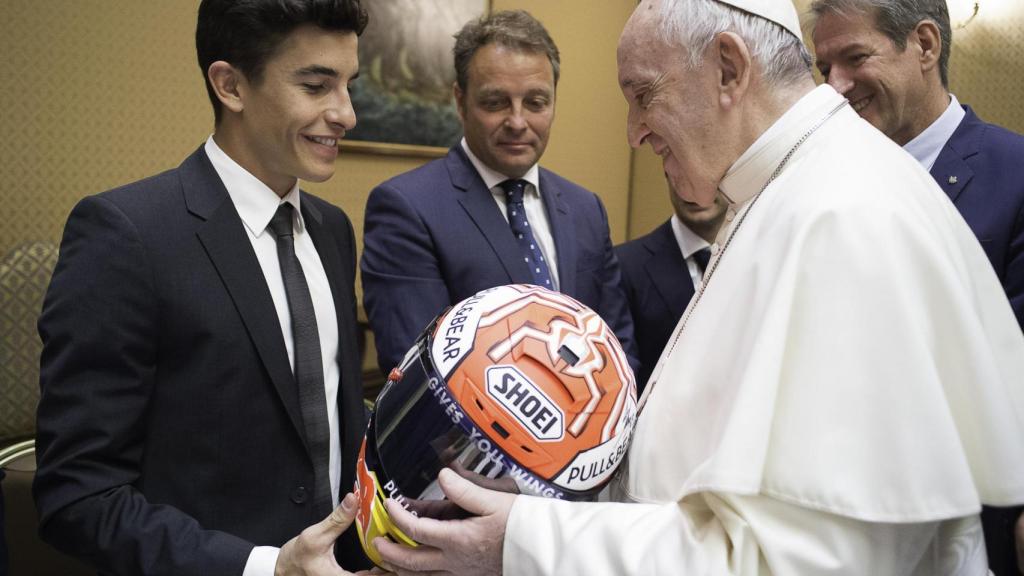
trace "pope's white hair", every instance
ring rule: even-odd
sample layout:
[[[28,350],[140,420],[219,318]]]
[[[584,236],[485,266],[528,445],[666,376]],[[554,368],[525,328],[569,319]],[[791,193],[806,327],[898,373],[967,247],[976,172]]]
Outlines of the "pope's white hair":
[[[729,31],[735,33],[743,39],[751,53],[752,60],[761,68],[763,79],[767,85],[774,87],[787,86],[810,77],[812,59],[802,40],[774,22],[714,0],[662,0],[660,7],[661,13],[657,27],[659,39],[669,44],[682,46],[687,52],[687,60],[691,69],[700,68],[704,54],[718,34]]]

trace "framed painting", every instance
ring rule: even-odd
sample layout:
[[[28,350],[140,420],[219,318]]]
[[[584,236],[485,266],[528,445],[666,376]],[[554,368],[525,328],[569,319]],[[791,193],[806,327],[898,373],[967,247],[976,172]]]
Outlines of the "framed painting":
[[[441,156],[462,137],[461,127],[452,96],[452,86],[455,80],[452,51],[455,35],[465,23],[489,12],[490,0],[373,0],[364,3],[370,20],[359,40],[360,75],[351,88],[351,96],[357,116],[357,127],[346,134],[340,145],[345,149],[402,155]]]

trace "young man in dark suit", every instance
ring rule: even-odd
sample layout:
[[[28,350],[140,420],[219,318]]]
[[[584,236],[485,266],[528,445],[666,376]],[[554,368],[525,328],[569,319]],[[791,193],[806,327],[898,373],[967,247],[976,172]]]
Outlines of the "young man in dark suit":
[[[705,207],[682,199],[669,184],[668,188],[670,200],[674,213],[670,219],[647,234],[615,247],[622,270],[622,284],[629,303],[634,325],[634,332],[640,365],[636,373],[637,393],[641,394],[664,348],[689,302],[699,288],[713,250],[717,250],[716,236],[725,219],[728,203],[720,194],[713,205]]]
[[[350,220],[339,208],[299,190],[299,180],[323,182],[334,174],[338,140],[356,124],[347,85],[358,73],[357,40],[367,21],[358,0],[202,0],[196,34],[198,59],[216,115],[215,133],[178,167],[148,179],[81,200],[70,215],[39,324],[43,344],[37,442],[38,468],[34,489],[44,540],[110,574],[340,574],[367,565],[349,523],[354,513],[353,497],[341,499],[349,491],[364,423],[355,318],[355,244]]]
[[[505,11],[469,23],[456,35],[454,95],[466,138],[451,148],[446,157],[382,183],[371,192],[366,207],[363,256],[361,263],[365,308],[375,336],[379,366],[385,373],[397,365],[424,327],[444,308],[483,289],[511,283],[536,284],[568,294],[597,311],[614,330],[628,356],[634,357],[631,319],[619,282],[620,270],[610,241],[606,211],[597,195],[539,166],[554,118],[559,65],[558,49],[540,22],[524,11]]]
[[[818,67],[829,84],[845,96],[860,115],[915,157],[947,194],[979,240],[1005,290],[1019,324],[1024,328],[1024,173],[1020,167],[1024,154],[1024,136],[982,121],[969,106],[962,106],[948,90],[948,65],[953,35],[945,0],[817,0],[810,6],[815,19],[813,35]],[[985,508],[982,514],[990,566],[996,576],[1017,575],[1024,567],[1018,560],[1016,547],[1024,548],[1024,517],[1021,506],[1007,509]]]

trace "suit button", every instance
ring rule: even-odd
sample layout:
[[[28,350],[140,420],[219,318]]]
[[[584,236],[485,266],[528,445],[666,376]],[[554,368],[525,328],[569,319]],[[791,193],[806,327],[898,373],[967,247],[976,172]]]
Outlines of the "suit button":
[[[300,486],[293,491],[290,498],[293,503],[298,504],[304,504],[307,500],[307,492],[305,488]]]

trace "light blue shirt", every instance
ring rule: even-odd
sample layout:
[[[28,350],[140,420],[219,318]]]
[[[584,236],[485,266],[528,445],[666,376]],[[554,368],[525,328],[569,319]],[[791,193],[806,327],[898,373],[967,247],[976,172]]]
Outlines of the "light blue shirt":
[[[910,154],[927,170],[931,170],[938,156],[965,116],[965,112],[954,95],[949,93],[950,103],[946,110],[928,127],[903,147]]]

